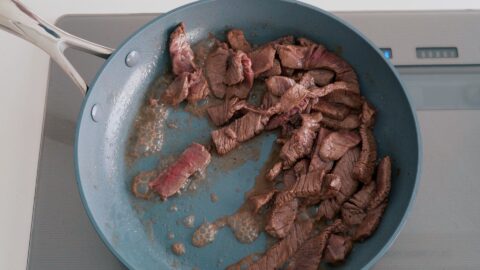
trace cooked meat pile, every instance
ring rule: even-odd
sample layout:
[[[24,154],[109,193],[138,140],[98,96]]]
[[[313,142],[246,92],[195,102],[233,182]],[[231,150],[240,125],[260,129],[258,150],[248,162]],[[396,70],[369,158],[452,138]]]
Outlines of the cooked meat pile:
[[[195,65],[195,56],[187,40],[183,24],[179,24],[170,37],[170,51],[173,72],[176,77],[165,92],[164,100],[175,107],[184,100],[193,103],[209,96],[222,100],[222,104],[208,107],[208,114],[212,122],[217,128],[211,132],[214,147],[219,155],[225,155],[243,143],[266,131],[279,130],[278,143],[281,149],[276,162],[265,176],[266,180],[275,182],[275,188],[248,198],[252,211],[266,218],[264,230],[278,241],[266,251],[262,257],[250,264],[248,269],[317,269],[321,262],[337,264],[345,260],[355,242],[362,241],[372,235],[378,226],[387,204],[391,183],[391,160],[388,156],[381,158],[378,164],[375,138],[373,134],[376,110],[361,94],[357,75],[348,63],[322,45],[305,38],[284,37],[259,46],[250,44],[241,30],[233,29],[226,34],[227,43],[217,40],[206,58],[204,66]],[[150,185],[163,199],[175,194],[192,173],[205,167],[211,157],[202,145],[192,144],[174,164],[159,175]],[[248,99],[254,82],[266,84],[262,105],[249,104]]]

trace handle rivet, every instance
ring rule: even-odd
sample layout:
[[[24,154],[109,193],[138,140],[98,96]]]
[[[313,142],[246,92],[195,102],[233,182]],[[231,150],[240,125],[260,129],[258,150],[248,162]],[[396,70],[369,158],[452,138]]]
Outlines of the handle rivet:
[[[140,56],[138,52],[134,50],[130,52],[129,52],[126,57],[125,59],[125,63],[128,67],[132,67],[136,65],[139,61]]]
[[[98,104],[94,104],[91,109],[91,117],[94,122],[99,122],[101,119],[101,109],[99,105]]]

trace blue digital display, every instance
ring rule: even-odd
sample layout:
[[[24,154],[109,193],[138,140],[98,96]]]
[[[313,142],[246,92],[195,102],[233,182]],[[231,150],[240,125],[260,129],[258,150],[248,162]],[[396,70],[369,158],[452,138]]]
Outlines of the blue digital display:
[[[392,50],[389,48],[380,48],[380,49],[383,53],[384,57],[387,59],[392,59],[393,57]]]

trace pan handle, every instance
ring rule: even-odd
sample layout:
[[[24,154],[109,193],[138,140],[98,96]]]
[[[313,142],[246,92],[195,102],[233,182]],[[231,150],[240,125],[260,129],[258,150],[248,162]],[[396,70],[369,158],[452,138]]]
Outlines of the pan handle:
[[[84,95],[88,89],[88,85],[82,77],[65,56],[64,53],[65,49],[69,47],[106,59],[112,54],[113,49],[100,45],[91,42],[72,35],[47,22],[30,11],[30,10],[17,0],[0,0],[0,28],[16,35],[30,42],[43,50],[50,55],[53,60],[69,75],[75,84],[79,87]]]

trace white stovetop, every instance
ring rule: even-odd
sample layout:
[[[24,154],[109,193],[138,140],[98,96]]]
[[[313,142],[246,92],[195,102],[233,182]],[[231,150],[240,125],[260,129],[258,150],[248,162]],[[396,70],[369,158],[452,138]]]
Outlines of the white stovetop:
[[[4,32],[0,32],[0,49],[2,53],[0,64],[0,122],[1,126],[0,141],[0,269],[25,269],[26,265],[38,159],[47,83],[47,74],[49,57],[43,52],[24,41]],[[81,1],[67,0],[45,0],[41,1],[25,0],[23,2],[42,17],[52,22],[64,14],[81,13],[150,13],[163,12],[192,1],[186,0],[177,1],[155,0],[85,0]],[[415,0],[394,1],[378,0],[351,1],[345,0],[329,1],[325,0],[308,0],[308,2],[330,11],[365,10],[413,10],[480,9],[480,0],[425,0],[421,1]]]

